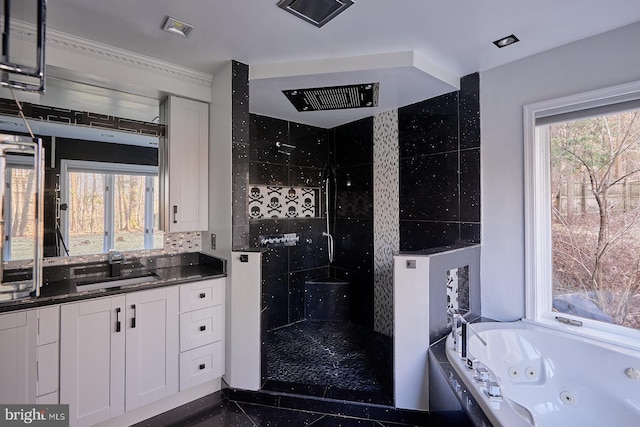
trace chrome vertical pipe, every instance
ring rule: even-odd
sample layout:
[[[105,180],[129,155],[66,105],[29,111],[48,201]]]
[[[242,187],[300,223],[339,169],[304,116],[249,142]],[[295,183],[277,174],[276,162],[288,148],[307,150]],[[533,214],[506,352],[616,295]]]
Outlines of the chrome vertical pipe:
[[[334,259],[334,244],[332,235],[330,233],[330,203],[329,205],[330,197],[330,174],[327,174],[325,181],[325,205],[326,227],[326,231],[322,235],[327,237],[328,251],[328,258],[329,264],[333,263]]]

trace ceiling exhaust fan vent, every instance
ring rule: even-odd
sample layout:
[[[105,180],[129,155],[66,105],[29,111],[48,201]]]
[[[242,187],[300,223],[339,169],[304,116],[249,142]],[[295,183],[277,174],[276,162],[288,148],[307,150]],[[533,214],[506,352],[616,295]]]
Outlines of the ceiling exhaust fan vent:
[[[353,4],[353,0],[281,0],[277,3],[279,7],[318,27],[321,27]]]
[[[363,84],[303,89],[287,90],[282,91],[298,111],[313,111],[376,107],[378,106],[378,101],[379,83],[368,83]]]

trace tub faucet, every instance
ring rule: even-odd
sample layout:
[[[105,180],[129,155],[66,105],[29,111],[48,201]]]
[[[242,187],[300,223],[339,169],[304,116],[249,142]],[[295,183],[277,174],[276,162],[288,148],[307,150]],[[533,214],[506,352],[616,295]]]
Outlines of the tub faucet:
[[[460,354],[461,358],[467,358],[468,352],[467,352],[469,337],[469,331],[471,331],[479,340],[484,346],[487,346],[487,342],[483,339],[471,325],[463,316],[458,309],[447,308],[447,312],[451,319],[452,323],[452,336],[454,343],[454,348],[458,349],[458,343],[460,340]],[[458,337],[457,330],[459,324],[461,328],[460,338]]]

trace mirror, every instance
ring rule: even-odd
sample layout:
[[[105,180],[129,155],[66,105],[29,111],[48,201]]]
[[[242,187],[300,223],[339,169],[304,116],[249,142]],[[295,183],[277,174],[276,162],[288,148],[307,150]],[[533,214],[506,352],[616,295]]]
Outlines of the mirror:
[[[28,135],[30,131],[18,115],[13,95],[21,102],[30,127],[35,135],[42,138],[45,149],[44,234],[44,257],[105,253],[111,248],[120,251],[161,248],[163,244],[163,234],[158,228],[159,199],[158,195],[159,175],[158,160],[159,140],[164,128],[157,124],[159,113],[159,101],[153,98],[117,91],[64,79],[47,77],[47,94],[38,94],[0,90],[0,133]],[[9,236],[8,260],[31,259],[29,230],[28,201],[23,201],[23,175],[30,173],[21,162],[17,160],[9,164],[5,179],[10,189],[10,218],[5,235]]]

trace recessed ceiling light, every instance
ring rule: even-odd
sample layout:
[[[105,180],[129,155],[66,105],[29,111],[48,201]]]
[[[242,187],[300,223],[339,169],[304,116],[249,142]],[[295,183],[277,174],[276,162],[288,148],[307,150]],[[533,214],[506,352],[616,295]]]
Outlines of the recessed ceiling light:
[[[519,40],[514,34],[507,36],[493,42],[498,48],[502,48],[518,42]]]
[[[192,25],[182,21],[176,19],[170,16],[167,16],[164,24],[162,29],[169,32],[185,37],[187,37],[190,33],[195,27]]]

